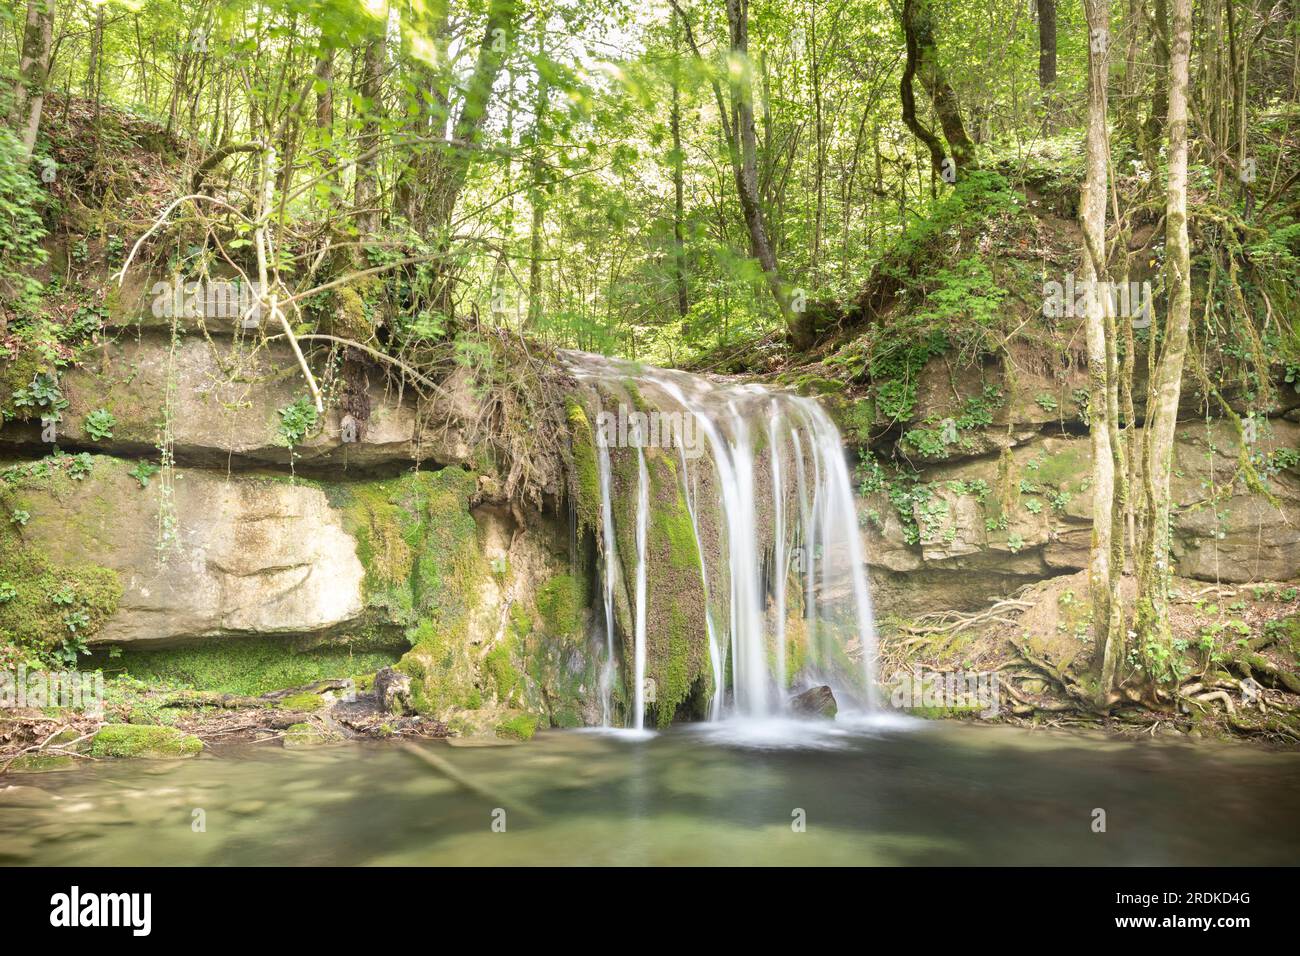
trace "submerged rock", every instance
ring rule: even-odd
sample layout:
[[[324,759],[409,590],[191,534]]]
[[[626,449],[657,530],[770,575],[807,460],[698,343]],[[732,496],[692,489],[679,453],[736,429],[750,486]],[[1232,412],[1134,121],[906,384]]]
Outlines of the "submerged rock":
[[[791,698],[790,705],[793,712],[800,715],[833,719],[837,713],[837,704],[830,687],[826,685],[821,685],[809,689]]]

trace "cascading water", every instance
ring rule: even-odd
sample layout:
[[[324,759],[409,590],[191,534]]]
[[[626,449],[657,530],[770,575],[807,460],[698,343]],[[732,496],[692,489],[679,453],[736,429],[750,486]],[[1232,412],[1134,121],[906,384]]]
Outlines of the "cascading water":
[[[609,726],[611,722],[611,698],[614,678],[615,652],[613,619],[614,615],[614,592],[618,564],[612,513],[612,480],[609,447],[602,443],[597,449],[599,488],[601,502],[602,548],[604,559],[603,587],[606,653],[600,676],[600,691],[602,711],[602,725]]]
[[[641,730],[646,710],[648,616],[656,598],[647,579],[647,544],[655,502],[647,469],[648,453],[670,456],[693,535],[704,606],[700,639],[708,644],[709,718],[777,716],[787,709],[787,696],[804,687],[825,682],[869,708],[875,706],[875,629],[854,497],[839,431],[816,401],[754,384],[727,383],[677,371],[653,369],[582,353],[565,353],[565,360],[597,405],[594,432],[601,499],[599,531],[606,653],[601,682],[602,714],[607,727],[612,721],[616,647],[630,661],[630,725]],[[627,470],[622,492],[635,495],[633,508],[615,509],[614,454]],[[632,519],[621,540],[636,553],[621,558],[635,563],[628,593],[625,583],[629,567],[620,563],[618,511]],[[623,619],[614,596],[624,587]],[[672,433],[655,419],[656,414],[671,422]],[[627,632],[619,643],[620,619]]]

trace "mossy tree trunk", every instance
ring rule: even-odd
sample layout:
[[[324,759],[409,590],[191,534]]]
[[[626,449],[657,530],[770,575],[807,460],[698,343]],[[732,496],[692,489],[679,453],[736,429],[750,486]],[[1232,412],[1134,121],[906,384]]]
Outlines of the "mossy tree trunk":
[[[23,32],[19,72],[15,82],[10,121],[13,128],[20,131],[22,147],[21,161],[25,163],[30,160],[39,130],[48,74],[52,40],[52,30],[56,7],[55,0],[28,0],[26,19]]]
[[[927,146],[935,172],[942,175],[945,171],[944,160],[949,159],[955,164],[953,171],[959,177],[976,165],[974,147],[964,128],[957,97],[941,66],[930,0],[904,0],[902,19],[907,55],[904,75],[900,89],[904,120],[909,129]],[[930,100],[948,146],[948,152],[944,152],[936,136],[925,128],[916,116],[912,82],[913,76],[919,79]]]
[[[1183,371],[1187,353],[1191,307],[1190,261],[1186,206],[1188,146],[1187,142],[1189,63],[1191,40],[1191,0],[1173,0],[1168,110],[1168,176],[1166,214],[1166,285],[1170,299],[1163,344],[1148,393],[1144,467],[1145,531],[1138,561],[1138,602],[1136,628],[1148,669],[1157,680],[1169,677],[1159,665],[1170,654],[1171,638],[1168,617],[1168,589],[1171,570],[1170,538],[1172,453]]]
[[[1089,33],[1088,125],[1085,139],[1086,171],[1079,212],[1084,240],[1082,281],[1092,284],[1088,297],[1085,319],[1090,388],[1089,412],[1092,453],[1093,526],[1089,566],[1089,589],[1096,654],[1094,663],[1101,676],[1097,692],[1098,707],[1107,703],[1123,648],[1123,635],[1120,580],[1123,569],[1123,530],[1116,511],[1117,477],[1124,473],[1117,423],[1118,412],[1115,331],[1112,303],[1105,281],[1107,277],[1105,241],[1109,159],[1107,84],[1109,60],[1109,0],[1084,0]]]
[[[1154,84],[1151,102],[1151,110],[1146,125],[1146,132],[1150,141],[1158,137],[1165,124],[1169,108],[1169,77],[1165,71],[1170,64],[1170,54],[1168,40],[1168,0],[1155,0],[1151,15],[1152,56],[1154,77]]]

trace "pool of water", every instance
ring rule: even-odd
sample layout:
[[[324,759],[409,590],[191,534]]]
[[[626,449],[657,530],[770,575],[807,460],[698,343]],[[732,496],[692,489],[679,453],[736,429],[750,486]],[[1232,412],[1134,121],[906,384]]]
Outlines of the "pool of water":
[[[291,752],[274,743],[218,748],[186,762],[102,761],[71,772],[0,777],[0,863],[57,865],[206,864],[402,865],[477,864],[1295,864],[1300,857],[1300,754],[1204,742],[1182,742],[895,719],[857,722],[699,725],[653,734],[547,731],[523,746],[466,747],[435,740],[414,745],[434,756],[436,767],[395,743],[354,743]],[[1105,832],[1093,832],[1096,810],[1105,810]]]

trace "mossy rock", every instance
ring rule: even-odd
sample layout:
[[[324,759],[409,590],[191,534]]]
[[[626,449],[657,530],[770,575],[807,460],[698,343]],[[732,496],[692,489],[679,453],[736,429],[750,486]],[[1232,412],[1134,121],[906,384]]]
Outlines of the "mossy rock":
[[[287,696],[278,702],[279,709],[302,711],[318,710],[324,706],[324,700],[320,695],[310,692],[306,692]]]
[[[6,489],[0,494],[0,568],[0,644],[10,644],[43,654],[55,649],[72,634],[84,639],[91,637],[117,608],[123,592],[122,583],[116,571],[93,563],[57,563],[35,548],[26,545],[10,521],[10,514],[25,503],[18,495]]]
[[[443,714],[452,708],[471,706],[477,670],[468,644],[483,584],[492,574],[480,547],[477,524],[470,512],[470,503],[477,490],[476,475],[455,467],[433,472],[411,472],[399,478],[343,489],[335,503],[345,510],[345,526],[357,539],[357,553],[365,570],[364,590],[367,603],[382,617],[405,624],[412,648],[396,666],[412,678],[412,705],[422,713]]]
[[[601,528],[601,509],[599,467],[594,430],[586,412],[580,403],[570,398],[567,407],[567,415],[570,428],[573,463],[571,493],[575,502],[579,526],[599,533]]]
[[[96,757],[133,758],[139,757],[158,758],[191,757],[202,751],[204,745],[198,737],[184,733],[172,727],[128,724],[111,724],[102,728],[91,741],[91,755]]]
[[[547,634],[560,638],[572,638],[580,632],[583,611],[584,587],[573,575],[563,574],[552,577],[537,590],[536,604]]]
[[[483,681],[493,689],[499,702],[507,706],[511,705],[522,692],[523,678],[513,662],[516,639],[513,633],[508,632],[485,657],[483,663]],[[470,693],[466,705],[467,709],[478,709],[482,704],[482,695],[476,689]]]
[[[525,741],[531,740],[535,733],[538,725],[538,719],[535,715],[527,713],[522,713],[508,717],[498,723],[495,728],[496,735],[501,738]]]

